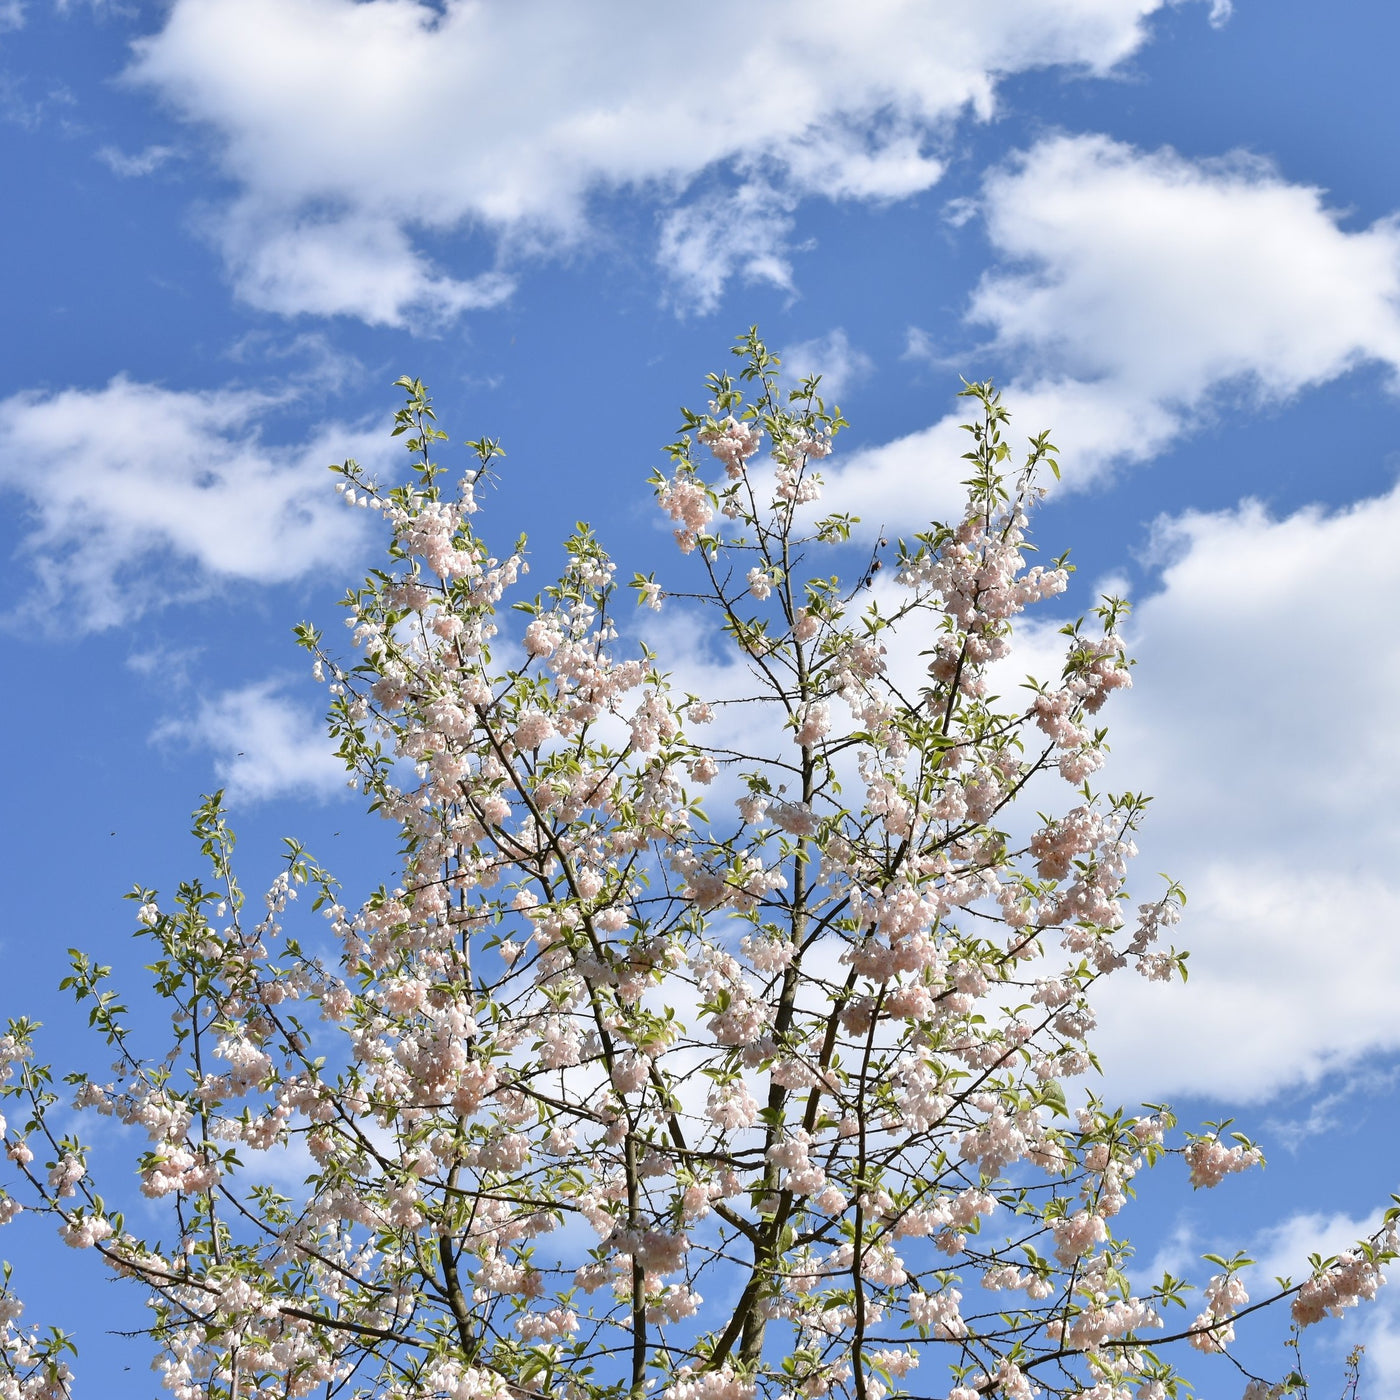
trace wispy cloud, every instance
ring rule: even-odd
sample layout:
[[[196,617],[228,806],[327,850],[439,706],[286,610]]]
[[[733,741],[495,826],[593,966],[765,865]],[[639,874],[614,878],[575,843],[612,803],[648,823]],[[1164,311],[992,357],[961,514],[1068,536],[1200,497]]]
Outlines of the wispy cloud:
[[[124,178],[140,178],[151,174],[168,162],[176,153],[173,146],[151,144],[134,154],[126,154],[117,147],[106,145],[99,148],[95,155],[115,174]]]
[[[793,287],[789,241],[796,198],[760,182],[746,182],[735,189],[722,191],[669,212],[662,221],[657,260],[675,285],[678,309],[705,312],[715,309],[728,281],[737,274],[750,282],[766,282],[788,291]]]
[[[871,357],[852,343],[844,329],[839,327],[825,335],[783,347],[780,353],[784,374],[790,383],[815,375],[822,376],[819,391],[828,403],[844,395],[873,372],[875,365]]]
[[[945,367],[949,362],[947,352],[940,348],[934,337],[923,328],[912,325],[906,328],[905,347],[901,359],[924,363],[939,368]]]
[[[330,337],[321,332],[305,331],[290,336],[261,329],[248,332],[229,347],[228,358],[234,363],[274,368],[283,383],[299,394],[305,392],[338,392],[350,385],[364,384],[368,373],[365,365],[358,357],[336,345]]]
[[[284,681],[272,678],[201,700],[193,716],[165,721],[152,736],[158,742],[180,742],[213,752],[215,768],[232,804],[249,804],[284,796],[299,796],[325,800],[345,794],[347,775],[318,715],[311,708],[288,697]]]
[[[1354,1128],[1365,1122],[1368,1106],[1386,1102],[1400,1081],[1400,1065],[1363,1064],[1346,1069],[1336,1081],[1328,1081],[1313,1098],[1302,1103],[1301,1111],[1289,1116],[1275,1116],[1266,1120],[1263,1129],[1271,1143],[1277,1143],[1290,1153],[1297,1153],[1312,1140],[1345,1128]]]

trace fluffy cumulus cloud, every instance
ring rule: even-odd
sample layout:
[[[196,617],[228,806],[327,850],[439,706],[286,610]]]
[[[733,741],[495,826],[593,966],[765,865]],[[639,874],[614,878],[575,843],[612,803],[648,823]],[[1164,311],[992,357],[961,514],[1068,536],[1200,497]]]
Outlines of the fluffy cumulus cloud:
[[[1050,137],[987,176],[980,208],[998,263],[979,281],[966,314],[974,327],[991,329],[992,344],[969,360],[1001,355],[1019,368],[1007,394],[1020,428],[1053,427],[1070,481],[1085,485],[1118,463],[1149,458],[1219,405],[1223,394],[1242,394],[1250,401],[1282,401],[1368,362],[1400,368],[1400,223],[1393,217],[1350,231],[1319,189],[1290,183],[1267,163],[1246,156],[1192,162],[1169,150],[1146,152],[1094,135]],[[916,525],[950,507],[961,440],[955,414],[918,433],[865,453],[850,464],[839,487],[844,507],[871,502],[861,513]]]
[[[1400,947],[1392,933],[1400,917],[1400,885],[1394,855],[1400,835],[1400,615],[1382,602],[1400,593],[1400,556],[1384,545],[1400,528],[1400,489],[1331,514],[1312,509],[1278,520],[1254,503],[1225,513],[1189,515],[1163,526],[1160,548],[1171,551],[1157,590],[1140,601],[1135,617],[1136,688],[1109,715],[1114,754],[1105,782],[1155,794],[1141,842],[1139,888],[1164,869],[1183,880],[1190,898],[1179,941],[1191,950],[1189,985],[1168,987],[1124,979],[1102,1000],[1103,1051],[1114,1091],[1126,1094],[1202,1093],[1232,1100],[1262,1098],[1375,1052],[1400,1050]]]
[[[1355,232],[1344,231],[1316,188],[1287,183],[1271,166],[1245,156],[1193,163],[1168,150],[1145,154],[1098,135],[1047,140],[986,180],[984,205],[987,231],[998,252],[1014,266],[986,275],[972,300],[970,319],[993,326],[1000,343],[1025,352],[1054,375],[1109,384],[1135,397],[1193,408],[1218,385],[1238,379],[1264,396],[1285,397],[1371,358],[1400,365],[1400,228],[1392,218]]]
[[[823,467],[828,487],[823,500],[831,509],[850,512],[861,519],[856,531],[870,538],[883,525],[905,533],[923,529],[933,520],[946,521],[960,516],[965,500],[966,463],[961,459],[970,442],[962,426],[973,414],[962,404],[929,427],[880,445],[831,458]],[[1100,477],[1107,466],[1128,457],[1147,456],[1146,442],[1159,451],[1177,431],[1175,419],[1166,407],[1111,397],[1100,385],[1069,381],[1052,385],[1009,384],[1003,398],[1013,417],[1007,439],[1019,451],[1028,435],[1049,429],[1060,452],[1066,485],[1082,485]]]
[[[317,714],[288,697],[280,680],[267,680],[203,699],[193,717],[165,722],[154,734],[158,742],[178,741],[213,751],[215,769],[231,803],[246,804],[286,795],[323,799],[345,794],[346,772]]]
[[[102,389],[20,393],[0,402],[0,488],[19,499],[19,550],[35,585],[25,604],[63,631],[115,626],[147,607],[203,593],[222,580],[278,582],[340,564],[360,542],[363,518],[345,509],[333,492],[326,464],[355,454],[369,461],[383,448],[377,436],[339,426],[325,427],[310,441],[290,448],[262,442],[258,427],[276,401],[254,390],[175,391],[117,377]]]
[[[503,296],[508,285],[493,265],[462,281],[433,268],[415,235],[476,229],[528,248],[570,243],[585,231],[590,195],[639,190],[667,203],[660,249],[686,296],[704,306],[734,271],[783,283],[789,276],[786,236],[799,197],[892,200],[929,188],[942,174],[939,145],[959,113],[990,114],[1001,75],[1056,64],[1103,74],[1142,44],[1149,17],[1169,0],[993,0],[971,8],[951,0],[782,0],[759,7],[723,0],[708,7],[641,7],[629,0],[582,6],[562,0],[493,5],[450,0],[174,0],[162,29],[139,44],[130,77],[161,95],[180,116],[211,130],[239,195],[218,231],[240,294],[277,312],[347,313],[379,324],[452,314]],[[682,202],[700,174],[722,167],[738,179],[737,187]]]

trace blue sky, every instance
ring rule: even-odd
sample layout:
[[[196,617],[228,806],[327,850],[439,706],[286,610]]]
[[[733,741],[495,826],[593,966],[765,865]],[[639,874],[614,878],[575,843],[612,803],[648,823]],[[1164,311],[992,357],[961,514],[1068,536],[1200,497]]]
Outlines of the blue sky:
[[[0,5],[0,177],[6,190],[0,395],[6,733],[2,1013],[38,1013],[62,1039],[75,1021],[52,991],[74,942],[132,964],[124,890],[191,872],[186,816],[202,791],[229,786],[254,879],[290,832],[360,879],[390,871],[381,835],[357,813],[316,735],[320,698],[290,640],[296,620],[334,621],[336,597],[374,557],[373,537],[330,494],[330,460],[392,461],[383,434],[399,373],[427,379],[453,436],[498,435],[510,455],[486,527],[505,541],[528,529],[541,573],[574,519],[592,521],[628,572],[671,563],[643,481],[734,334],[753,322],[793,363],[825,372],[852,424],[828,477],[869,530],[914,531],[954,502],[958,374],[1003,382],[1019,428],[1053,427],[1066,479],[1036,524],[1046,549],[1074,548],[1077,606],[1110,580],[1136,599],[1137,688],[1114,712],[1114,783],[1158,794],[1139,869],[1169,869],[1188,886],[1193,979],[1184,991],[1141,987],[1100,1015],[1108,1093],[1171,1097],[1187,1115],[1236,1114],[1272,1154],[1264,1177],[1145,1208],[1146,1253],[1245,1245],[1272,1257],[1355,1232],[1396,1181],[1400,870],[1400,644],[1397,464],[1400,445],[1400,91],[1392,81],[1400,13],[1375,1],[1015,0],[681,6],[318,0],[177,0],[160,5],[12,0]],[[88,1324],[88,1351],[107,1358],[123,1305],[32,1263],[32,1316]],[[1344,1334],[1369,1343],[1371,1394],[1400,1389],[1400,1313],[1381,1305]],[[1314,1344],[1320,1374],[1342,1342]]]

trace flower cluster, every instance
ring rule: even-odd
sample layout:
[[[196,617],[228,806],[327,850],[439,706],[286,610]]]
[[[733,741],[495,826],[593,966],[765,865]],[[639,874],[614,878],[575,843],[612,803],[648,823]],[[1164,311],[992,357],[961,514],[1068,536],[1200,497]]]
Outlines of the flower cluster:
[[[105,1039],[109,1072],[70,1076],[76,1113],[110,1116],[145,1138],[136,1166],[142,1210],[124,1214],[97,1191],[94,1154],[59,1125],[68,1110],[18,1022],[0,1048],[24,1132],[3,1131],[17,1189],[0,1197],[0,1220],[28,1205],[55,1218],[61,1237],[147,1289],[162,1381],[176,1400],[273,1400],[339,1391],[399,1400],[600,1400],[655,1391],[670,1400],[882,1399],[916,1367],[947,1368],[949,1397],[1160,1398],[1175,1373],[1150,1343],[1173,1286],[1132,1294],[1118,1226],[1146,1166],[1184,1156],[1192,1184],[1210,1187],[1262,1160],[1250,1143],[1173,1137],[1170,1112],[1116,1113],[1083,1091],[1100,984],[1124,968],[1170,978],[1182,956],[1160,946],[1182,905],[1174,885],[1127,920],[1127,873],[1146,800],[1087,787],[1107,750],[1094,718],[1129,677],[1116,600],[1068,628],[1060,672],[1009,702],[992,693],[1022,612],[1066,591],[1067,567],[1027,565],[1029,516],[1053,450],[1043,436],[1008,478],[1005,409],[990,386],[974,385],[970,497],[960,520],[898,545],[898,567],[843,590],[826,555],[846,548],[852,521],[818,514],[822,462],[844,423],[810,381],[783,391],[776,359],[751,333],[738,380],[719,374],[652,484],[701,585],[682,594],[637,575],[638,602],[684,599],[728,656],[703,667],[692,691],[624,633],[615,565],[587,527],[568,540],[562,576],[528,596],[526,545],[495,555],[473,525],[497,445],[483,438],[455,496],[431,456],[442,435],[422,384],[408,379],[396,425],[415,461],[413,480],[384,491],[353,462],[341,468],[344,499],[383,518],[390,562],[346,598],[349,655],[303,627],[348,776],[403,851],[393,883],[347,893],[298,846],[255,907],[234,876],[233,839],[217,797],[195,814],[208,880],[132,892],[172,1039],[153,1045],[92,961],[76,954],[68,985]],[[1318,1270],[1293,1301],[1299,1323],[1373,1295],[1396,1244],[1389,1236]],[[0,1397],[67,1394],[62,1356],[18,1333],[7,1315]],[[1245,1293],[1230,1269],[1212,1280],[1188,1338],[1204,1351],[1228,1348]],[[1065,799],[1028,818],[1022,794],[1063,782]],[[159,1209],[172,1227],[149,1244],[128,1223]]]

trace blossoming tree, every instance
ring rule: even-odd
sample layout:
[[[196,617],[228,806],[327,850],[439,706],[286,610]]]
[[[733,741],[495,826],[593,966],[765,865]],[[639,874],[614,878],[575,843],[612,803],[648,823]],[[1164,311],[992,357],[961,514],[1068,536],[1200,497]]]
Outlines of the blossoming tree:
[[[76,952],[68,983],[116,1059],[111,1075],[52,1077],[24,1020],[3,1039],[12,1179],[0,1215],[33,1209],[147,1295],[163,1382],[180,1400],[352,1395],[463,1400],[720,1400],[917,1395],[1159,1400],[1176,1393],[1179,1345],[1227,1353],[1243,1313],[1282,1300],[1301,1327],[1373,1295],[1397,1246],[1393,1226],[1251,1304],[1236,1259],[1220,1258],[1195,1307],[1181,1279],[1133,1292],[1118,1222],[1139,1171],[1181,1158],[1193,1186],[1212,1186],[1261,1160],[1247,1140],[1179,1132],[1166,1110],[1110,1110],[1084,1089],[1098,985],[1118,973],[1170,980],[1184,957],[1160,942],[1182,909],[1174,885],[1130,910],[1123,883],[1145,800],[1092,790],[1106,750],[1100,708],[1130,680],[1114,599],[1065,631],[1062,669],[1012,700],[999,699],[1017,615],[1066,588],[1064,562],[1027,567],[1027,517],[1055,451],[1045,435],[1014,465],[1001,401],[990,385],[972,385],[966,510],[840,584],[825,556],[849,545],[849,518],[819,514],[820,462],[843,423],[811,382],[780,392],[776,360],[750,332],[739,377],[711,376],[709,412],[690,414],[654,487],[695,581],[680,590],[637,576],[640,603],[709,612],[726,652],[697,674],[726,684],[698,694],[618,636],[623,589],[598,539],[580,526],[556,584],[501,611],[526,568],[523,546],[496,558],[474,530],[478,491],[500,449],[484,438],[455,492],[431,459],[441,433],[422,384],[408,380],[396,424],[415,462],[411,483],[384,490],[348,461],[338,489],[388,522],[390,561],[346,600],[357,658],[342,658],[309,626],[299,633],[331,695],[331,727],[353,783],[402,838],[402,879],[349,908],[329,875],[296,845],[256,916],[245,903],[219,798],[199,808],[194,830],[212,872],[169,895],[133,892],[173,1034],[157,1044],[127,1013],[103,968]],[[68,1395],[62,1341],[23,1330],[7,1287],[1,1398]],[[135,1209],[125,1176],[104,1183],[80,1134],[84,1114],[112,1115],[141,1139]],[[299,894],[327,917],[294,935],[287,910]],[[304,1190],[285,1194],[287,1158],[309,1170]],[[1245,1375],[1251,1398],[1287,1389]]]

